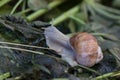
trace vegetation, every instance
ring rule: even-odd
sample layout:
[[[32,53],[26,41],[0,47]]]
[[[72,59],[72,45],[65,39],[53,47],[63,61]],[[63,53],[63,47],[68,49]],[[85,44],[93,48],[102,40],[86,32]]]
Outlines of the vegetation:
[[[116,80],[120,78],[120,22],[120,1],[118,0],[0,0],[0,80],[70,80],[83,80]],[[43,32],[44,32],[44,28],[51,25],[51,24],[58,28],[60,31],[69,36],[77,32],[88,32],[94,35],[97,39],[101,47],[104,54],[104,58],[101,62],[90,68],[82,66],[82,65],[74,67],[72,67],[67,63],[61,59],[59,55],[56,55],[56,52],[49,48],[48,47],[45,40]]]

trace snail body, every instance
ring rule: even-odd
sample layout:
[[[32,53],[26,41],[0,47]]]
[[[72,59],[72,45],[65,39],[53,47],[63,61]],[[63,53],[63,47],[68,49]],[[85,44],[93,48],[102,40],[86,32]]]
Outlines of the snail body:
[[[83,33],[78,33],[69,38],[69,37],[65,35],[58,30],[53,26],[49,26],[51,27],[46,28],[44,32],[47,44],[51,49],[55,50],[58,54],[62,56],[62,58],[72,66],[76,66],[80,64],[81,65],[89,67],[95,66],[94,65],[102,60],[103,56],[101,49],[98,44],[96,38],[90,34],[85,32]]]

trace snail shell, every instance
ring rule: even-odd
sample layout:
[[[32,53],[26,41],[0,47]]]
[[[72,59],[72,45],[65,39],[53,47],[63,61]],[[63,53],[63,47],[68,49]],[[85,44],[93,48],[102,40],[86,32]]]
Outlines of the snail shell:
[[[94,65],[102,60],[103,56],[101,49],[98,44],[96,39],[95,38],[95,37],[90,34],[85,32],[86,33],[78,33],[74,35],[70,38],[62,33],[53,26],[50,26],[46,28],[44,32],[45,38],[46,38],[46,42],[49,47],[57,52],[57,54],[61,55],[62,59],[69,63],[72,66],[76,66],[80,64],[80,65],[84,65],[85,66],[90,67]]]
[[[70,38],[70,43],[72,47],[75,52],[76,62],[77,60],[78,64],[83,65],[89,67],[93,66],[94,65],[100,61],[102,60],[103,56],[101,49],[99,46],[95,37],[88,33],[84,32],[85,33],[78,33],[74,35]]]

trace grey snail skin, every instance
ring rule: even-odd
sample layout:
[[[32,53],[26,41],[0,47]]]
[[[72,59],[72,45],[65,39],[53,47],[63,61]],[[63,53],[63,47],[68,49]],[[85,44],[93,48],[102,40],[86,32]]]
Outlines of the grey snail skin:
[[[87,67],[91,67],[100,62],[103,58],[103,54],[101,49],[95,37],[92,35],[86,32],[80,33],[80,32],[75,34],[71,37],[69,37],[60,32],[58,29],[51,25],[52,26],[50,26],[46,28],[45,29],[44,33],[48,47],[56,51],[57,53],[57,54],[61,55],[62,59],[66,61],[69,65],[73,66],[82,65]]]

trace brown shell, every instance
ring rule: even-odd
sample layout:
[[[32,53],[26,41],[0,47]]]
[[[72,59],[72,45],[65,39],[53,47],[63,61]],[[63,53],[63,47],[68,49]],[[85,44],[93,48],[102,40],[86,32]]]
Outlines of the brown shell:
[[[97,57],[98,55],[97,50],[98,52],[98,44],[96,38],[90,34],[86,32],[82,32],[84,33],[78,33],[74,35],[70,38],[70,43],[74,49],[76,53],[76,59],[79,64],[90,67],[94,65],[96,62]]]

